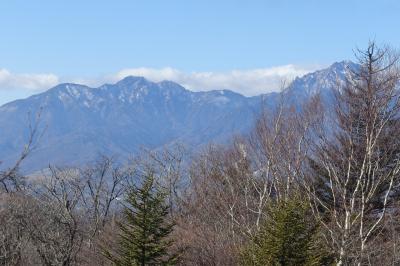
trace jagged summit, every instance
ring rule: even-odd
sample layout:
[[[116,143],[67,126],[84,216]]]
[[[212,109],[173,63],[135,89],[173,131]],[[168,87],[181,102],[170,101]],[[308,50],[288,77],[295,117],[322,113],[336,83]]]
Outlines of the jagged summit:
[[[300,97],[313,95],[318,92],[325,94],[333,88],[337,87],[338,83],[343,82],[349,72],[358,68],[358,65],[350,61],[346,60],[346,61],[337,62],[333,63],[330,67],[307,74],[300,78],[298,77],[290,84],[290,88]]]

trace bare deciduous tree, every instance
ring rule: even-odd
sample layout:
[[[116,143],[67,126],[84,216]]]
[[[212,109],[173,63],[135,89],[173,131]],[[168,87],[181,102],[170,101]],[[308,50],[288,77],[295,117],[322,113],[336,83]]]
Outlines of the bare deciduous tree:
[[[178,230],[184,240],[192,239],[190,257],[198,263],[208,264],[212,261],[226,260],[226,265],[238,263],[238,253],[245,243],[258,232],[262,223],[268,215],[266,206],[270,203],[281,200],[285,200],[300,189],[300,182],[307,160],[312,128],[319,123],[320,115],[320,104],[318,95],[303,105],[295,106],[282,100],[281,104],[274,110],[267,110],[260,116],[254,129],[249,136],[237,137],[231,145],[212,145],[193,160],[190,172],[190,188],[186,200],[181,224]]]
[[[314,186],[310,186],[306,183],[315,213],[328,232],[326,236],[330,243],[333,250],[337,252],[337,264],[342,265],[352,263],[363,264],[368,256],[365,252],[368,244],[374,239],[395,196],[395,187],[398,183],[400,167],[399,155],[400,143],[397,136],[400,131],[399,92],[396,87],[399,81],[398,56],[387,48],[381,49],[377,48],[375,44],[371,43],[366,51],[360,51],[359,56],[360,68],[350,72],[345,85],[337,90],[337,98],[336,114],[333,118],[333,123],[328,124],[329,131],[322,135],[316,141],[316,149],[311,161],[311,177],[305,181],[314,182]]]
[[[20,155],[12,166],[4,170],[0,171],[0,186],[1,184],[0,192],[11,192],[15,190],[20,190],[24,187],[25,181],[25,176],[21,175],[19,171],[22,163],[28,156],[37,146],[41,137],[42,137],[46,129],[41,126],[41,110],[39,110],[32,121],[30,112],[28,115],[29,119],[28,136],[27,141]]]
[[[25,201],[26,206],[22,209],[23,213],[20,215],[22,224],[29,234],[30,238],[38,253],[44,265],[72,265],[77,263],[77,256],[80,250],[83,239],[83,235],[82,228],[80,224],[83,213],[80,210],[80,203],[81,199],[80,188],[81,184],[78,173],[75,169],[64,169],[49,167],[50,175],[44,177],[37,188],[35,197]]]
[[[115,163],[113,158],[105,156],[101,156],[94,164],[85,167],[79,170],[81,185],[77,187],[80,191],[82,198],[82,202],[85,210],[86,216],[89,220],[90,228],[89,227],[90,237],[94,237],[105,225],[107,221],[116,209],[115,203],[124,194],[128,175],[128,173]]]

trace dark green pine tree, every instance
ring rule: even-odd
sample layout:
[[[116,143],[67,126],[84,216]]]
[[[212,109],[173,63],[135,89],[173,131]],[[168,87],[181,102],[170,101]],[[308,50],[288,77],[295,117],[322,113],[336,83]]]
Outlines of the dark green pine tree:
[[[280,202],[275,204],[271,204],[268,209],[269,216],[256,236],[251,241],[247,247],[242,253],[242,265],[249,265],[262,266],[266,265],[277,266],[291,266],[332,265],[333,260],[318,237],[318,227],[311,214],[308,205],[300,199],[294,198],[289,200]]]
[[[106,257],[112,261],[116,265],[126,266],[137,265],[173,265],[177,263],[179,254],[171,254],[167,251],[173,243],[170,237],[174,224],[171,222],[167,222],[168,210],[167,204],[165,203],[166,193],[155,185],[154,173],[150,172],[144,175],[144,179],[140,187],[136,186],[132,186],[126,199],[127,205],[124,210],[124,221],[119,224],[120,230],[119,248],[114,256],[110,251],[105,252]]]

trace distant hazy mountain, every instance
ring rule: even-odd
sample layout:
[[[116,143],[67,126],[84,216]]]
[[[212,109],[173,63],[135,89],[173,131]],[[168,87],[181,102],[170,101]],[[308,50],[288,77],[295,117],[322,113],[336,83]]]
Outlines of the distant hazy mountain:
[[[247,132],[252,126],[260,110],[261,104],[272,106],[277,102],[278,93],[274,93],[252,97],[246,97],[228,90],[201,92],[192,92],[173,82],[165,81],[158,83],[151,82],[141,77],[128,77],[115,84],[106,84],[96,89],[76,84],[61,84],[43,93],[9,103],[0,107],[0,160],[6,165],[18,156],[27,138],[29,117],[31,117],[41,109],[41,126],[46,128],[38,147],[26,162],[25,169],[31,171],[40,169],[50,164],[78,164],[95,158],[99,153],[114,154],[122,156],[133,154],[141,147],[156,148],[175,142],[181,142],[193,147],[211,142],[224,142],[234,134]],[[326,94],[338,80],[342,80],[348,67],[355,67],[351,62],[336,63],[326,69],[295,79],[291,85],[291,101],[302,101],[318,91]]]

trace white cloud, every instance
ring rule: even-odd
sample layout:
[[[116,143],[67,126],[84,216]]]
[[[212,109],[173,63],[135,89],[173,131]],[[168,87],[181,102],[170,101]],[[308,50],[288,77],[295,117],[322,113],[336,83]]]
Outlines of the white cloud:
[[[168,80],[176,82],[189,89],[195,91],[204,91],[218,89],[229,89],[240,93],[249,96],[280,90],[283,81],[289,81],[297,76],[301,76],[309,72],[316,70],[316,66],[304,67],[290,64],[282,66],[245,70],[235,70],[224,72],[192,72],[188,73],[169,67],[158,69],[141,67],[141,68],[124,69],[114,74],[91,78],[78,78],[80,77],[66,79],[53,74],[18,74],[12,73],[5,69],[0,69],[0,90],[12,90],[14,89],[26,91],[28,93],[34,93],[48,89],[56,85],[61,82],[72,82],[94,86],[98,86],[104,83],[113,83],[127,76],[142,76],[152,81],[157,82],[164,80]]]
[[[44,89],[49,88],[58,84],[59,83],[59,79],[56,75],[52,74],[18,74],[12,73],[5,69],[0,69],[0,89],[14,89],[25,90],[34,92],[41,91]]]
[[[115,75],[114,80],[119,80],[129,75],[138,76],[143,76],[148,79],[156,82],[164,80],[169,80],[174,81],[182,85],[188,89],[196,91],[203,90],[226,89],[232,90],[249,96],[274,91],[280,91],[283,81],[290,81],[296,77],[314,71],[317,67],[302,67],[294,65],[286,65],[282,66],[247,70],[234,70],[227,72],[195,72],[187,73],[171,68],[154,69],[152,68],[135,68],[122,70]]]

